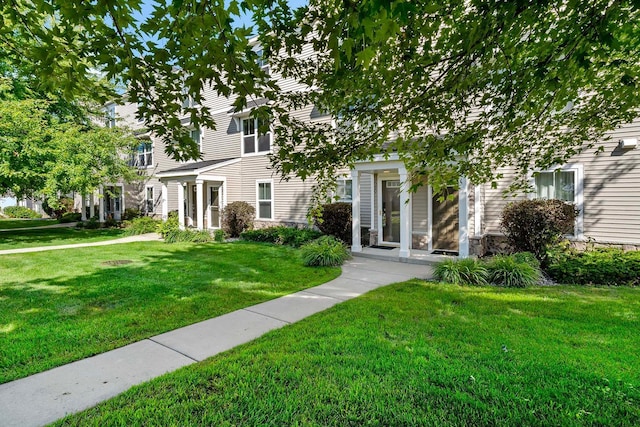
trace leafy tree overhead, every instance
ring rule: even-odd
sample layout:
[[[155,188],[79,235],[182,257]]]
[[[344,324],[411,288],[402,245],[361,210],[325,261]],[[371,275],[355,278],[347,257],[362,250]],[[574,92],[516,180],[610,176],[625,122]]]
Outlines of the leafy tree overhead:
[[[46,87],[59,89],[68,97],[87,90],[104,100],[118,95],[95,79],[96,70],[129,86],[129,99],[137,103],[151,130],[166,140],[168,152],[178,159],[199,156],[178,118],[185,109],[195,126],[215,127],[201,92],[208,86],[219,95],[232,97],[238,109],[254,98],[268,97],[271,103],[256,110],[255,114],[272,117],[278,133],[272,164],[285,175],[316,176],[322,184],[332,181],[337,169],[380,153],[397,153],[417,175],[426,175],[436,188],[452,183],[462,174],[477,183],[498,180],[501,166],[515,165],[523,178],[529,170],[557,165],[579,151],[590,148],[606,131],[632,119],[640,105],[640,5],[634,0],[561,0],[541,2],[489,0],[448,1],[310,0],[308,7],[292,10],[284,0],[157,0],[151,14],[140,19],[141,0],[62,2],[51,0],[13,0],[0,5],[0,51],[17,63],[30,65]],[[248,38],[254,30],[274,74],[296,79],[316,90],[283,93],[257,62],[258,54]],[[311,103],[337,120],[337,126],[299,121],[289,111]],[[234,23],[245,13],[252,13],[254,27],[239,26]],[[303,45],[312,44],[315,53],[301,56]],[[183,108],[183,97],[190,96],[194,102]]]

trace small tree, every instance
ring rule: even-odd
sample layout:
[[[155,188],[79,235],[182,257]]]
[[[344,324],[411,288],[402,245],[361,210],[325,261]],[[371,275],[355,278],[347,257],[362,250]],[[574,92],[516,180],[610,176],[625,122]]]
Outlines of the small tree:
[[[222,210],[222,228],[229,237],[239,237],[243,231],[253,228],[253,220],[255,217],[255,210],[253,206],[243,201],[237,201],[229,204]]]
[[[322,205],[319,212],[314,212],[313,217],[315,225],[325,234],[333,236],[348,244],[352,244],[352,205],[348,203],[340,202]]]
[[[501,228],[510,243],[517,252],[531,252],[544,266],[547,256],[547,249],[560,240],[563,234],[572,233],[578,212],[574,205],[560,200],[553,200],[535,199],[533,200],[526,200],[510,203],[503,211],[501,221]]]

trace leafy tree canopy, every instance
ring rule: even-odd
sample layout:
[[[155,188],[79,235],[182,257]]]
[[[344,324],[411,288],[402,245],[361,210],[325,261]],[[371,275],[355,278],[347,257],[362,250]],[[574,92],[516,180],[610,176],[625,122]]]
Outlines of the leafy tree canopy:
[[[89,193],[105,182],[115,182],[122,178],[128,181],[137,180],[137,174],[128,164],[128,156],[136,142],[128,130],[119,128],[111,129],[96,125],[95,121],[100,118],[92,114],[99,108],[91,108],[92,104],[79,98],[72,101],[53,93],[44,92],[35,79],[34,73],[25,68],[16,66],[9,61],[0,61],[0,194],[10,192],[18,196],[38,196],[47,199],[49,205],[55,207],[60,195],[72,192]]]
[[[515,165],[523,178],[528,171],[561,163],[582,149],[587,149],[607,131],[635,117],[640,103],[640,6],[637,0],[564,0],[552,1],[454,0],[450,1],[310,0],[308,7],[292,10],[284,0],[156,0],[152,15],[140,19],[141,0],[62,2],[50,0],[12,0],[0,5],[0,49],[14,61],[31,66],[46,89],[56,88],[68,97],[87,91],[104,101],[118,95],[95,79],[96,70],[129,86],[129,101],[140,103],[140,112],[154,132],[166,140],[168,152],[179,160],[200,155],[179,121],[184,95],[192,96],[196,106],[185,108],[195,126],[216,127],[201,96],[205,87],[220,95],[233,97],[239,109],[252,98],[266,97],[273,101],[254,113],[274,118],[278,135],[272,163],[285,176],[315,176],[325,183],[332,180],[337,169],[379,153],[399,155],[417,175],[426,175],[437,189],[464,175],[477,183],[500,179],[500,166]],[[254,30],[274,74],[297,79],[314,90],[284,94],[256,62],[257,54],[248,38]],[[311,104],[337,119],[337,126],[299,121],[290,113],[291,109]],[[237,26],[233,23],[244,13],[252,13],[254,27]],[[312,44],[315,53],[301,56],[303,45]]]

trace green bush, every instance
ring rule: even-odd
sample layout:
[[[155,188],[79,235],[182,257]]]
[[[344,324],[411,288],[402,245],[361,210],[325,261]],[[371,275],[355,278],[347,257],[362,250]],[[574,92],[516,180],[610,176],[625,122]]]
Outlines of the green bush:
[[[93,217],[95,218],[90,218],[89,220],[82,222],[77,222],[79,223],[75,226],[79,228],[92,229],[97,229],[101,227],[101,223],[99,222],[97,218]]]
[[[171,232],[179,230],[179,225],[178,214],[175,210],[171,212],[169,212],[167,220],[159,223],[156,230],[162,237],[166,239],[166,235]]]
[[[6,216],[10,218],[31,219],[40,218],[41,215],[28,208],[21,206],[10,206],[3,208],[3,212]]]
[[[253,221],[255,217],[255,208],[246,202],[240,201],[229,203],[222,211],[222,228],[229,237],[239,237],[241,233],[252,228],[253,228]]]
[[[137,217],[132,220],[124,222],[125,233],[124,234],[129,236],[133,235],[137,235],[151,233],[156,232],[158,228],[160,221],[154,219],[150,217]]]
[[[122,219],[125,221],[129,221],[142,216],[141,210],[137,208],[126,208],[123,214]]]
[[[213,234],[214,241],[220,243],[224,242],[226,237],[224,230],[220,229],[216,229]]]
[[[540,262],[535,256],[535,255],[530,252],[516,252],[512,256],[516,262],[528,264],[532,266],[537,269],[541,268]]]
[[[541,277],[541,272],[539,268],[535,267],[528,262],[526,257],[517,257],[513,255],[506,256],[504,255],[499,255],[493,257],[487,264],[488,276],[491,283],[495,285],[513,288],[520,288],[534,285],[538,283]]]
[[[621,285],[640,286],[640,251],[624,251],[617,249],[602,248],[581,252],[571,250],[561,251],[550,257],[547,272],[557,282],[565,284],[574,284],[585,285],[589,284],[617,286]]]
[[[558,200],[533,199],[535,200],[526,200],[510,203],[503,211],[501,221],[501,228],[511,246],[518,252],[531,252],[545,266],[547,250],[561,239],[562,235],[573,231],[576,217],[578,213],[574,205]]]
[[[305,266],[338,266],[343,264],[350,256],[350,255],[343,242],[332,236],[323,236],[302,246],[300,250],[302,259]]]
[[[242,233],[240,237],[244,240],[258,242],[264,242],[282,245],[287,245],[295,247],[299,247],[315,239],[319,238],[322,234],[318,231],[306,228],[298,228],[282,226],[275,226],[266,228],[246,231]]]
[[[62,197],[58,199],[47,199],[43,201],[42,206],[43,210],[50,216],[55,218],[60,219],[67,213],[72,213],[74,209],[74,199],[67,197]]]
[[[488,271],[484,264],[479,260],[471,258],[456,260],[446,260],[437,264],[434,271],[434,276],[438,281],[455,284],[478,285],[487,285]]]
[[[178,229],[167,232],[164,237],[164,241],[167,243],[190,242],[197,243],[203,243],[210,242],[214,239],[209,232],[204,230],[196,230],[186,229],[182,230]]]
[[[322,205],[318,211],[313,214],[314,223],[322,233],[333,236],[348,244],[352,244],[352,206],[350,203],[339,202]]]
[[[62,214],[59,220],[60,223],[66,223],[77,222],[81,220],[81,213],[77,212],[68,212],[63,214]]]

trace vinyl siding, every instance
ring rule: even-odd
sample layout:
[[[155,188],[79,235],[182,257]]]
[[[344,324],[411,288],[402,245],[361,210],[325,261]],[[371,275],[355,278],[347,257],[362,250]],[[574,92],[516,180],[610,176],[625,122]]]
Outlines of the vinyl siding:
[[[412,196],[412,232],[419,233],[428,233],[428,209],[429,205],[428,196],[428,185],[421,185]]]
[[[618,147],[618,141],[623,138],[638,138],[640,134],[640,119],[609,133],[610,140],[600,142],[604,147],[604,152],[594,155],[595,148],[572,158],[567,164],[582,164],[584,171],[584,204],[583,209],[584,237],[594,239],[598,242],[640,244],[640,148],[622,151]],[[507,175],[499,183],[498,189],[492,189],[485,185],[485,224],[487,233],[499,233],[499,215],[508,202],[520,197],[503,199],[500,191],[508,186],[509,179],[513,177],[513,170],[506,169]]]

